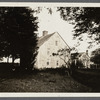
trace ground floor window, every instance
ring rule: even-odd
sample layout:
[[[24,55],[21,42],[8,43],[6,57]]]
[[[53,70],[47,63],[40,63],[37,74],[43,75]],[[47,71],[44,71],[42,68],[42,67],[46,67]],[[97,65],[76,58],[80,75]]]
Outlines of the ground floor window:
[[[49,62],[47,62],[47,65],[49,65]]]
[[[58,66],[59,65],[58,62],[58,60],[56,64]]]

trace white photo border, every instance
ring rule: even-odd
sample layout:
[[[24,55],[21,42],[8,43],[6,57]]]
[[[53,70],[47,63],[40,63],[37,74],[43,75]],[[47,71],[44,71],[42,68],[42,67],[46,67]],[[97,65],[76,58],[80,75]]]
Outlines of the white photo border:
[[[38,6],[42,7],[40,6],[44,6],[47,7],[45,6],[50,7],[48,6],[52,7],[54,6],[57,7],[55,6],[70,7],[100,7],[100,3],[82,3],[84,2],[80,3],[75,3],[77,2],[73,3],[58,2],[0,2],[0,7],[25,7],[33,5],[37,7]],[[13,92],[7,92],[3,93],[5,92],[2,93],[1,91],[0,96],[1,97],[100,97],[100,93],[71,93],[73,92],[67,93],[43,93],[45,92],[41,93],[42,92],[34,93],[36,92],[28,93],[24,93],[20,92],[22,93],[19,93],[15,92],[17,93]]]

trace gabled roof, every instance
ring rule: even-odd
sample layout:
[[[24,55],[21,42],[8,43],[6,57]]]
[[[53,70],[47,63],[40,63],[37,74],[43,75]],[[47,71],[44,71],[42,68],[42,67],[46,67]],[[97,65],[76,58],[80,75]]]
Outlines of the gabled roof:
[[[38,40],[38,47],[39,47],[51,37],[54,33],[50,34],[47,34],[49,35],[39,37]]]
[[[80,52],[82,53],[72,53],[71,56],[72,59],[76,59],[82,56],[82,54],[86,53],[84,52]]]
[[[70,50],[70,48],[63,38],[62,38],[60,34],[58,32],[58,34],[68,47]]]
[[[56,33],[55,32],[51,34],[47,34],[46,36],[42,36],[38,38],[38,47],[39,47],[44,43],[52,36]],[[70,50],[70,48],[66,42],[64,40],[59,33],[57,33],[65,43],[69,48]]]
[[[72,53],[71,56],[72,59],[77,59],[82,56],[82,55],[86,53],[87,52],[82,52],[80,53]],[[86,55],[89,57],[87,54]]]

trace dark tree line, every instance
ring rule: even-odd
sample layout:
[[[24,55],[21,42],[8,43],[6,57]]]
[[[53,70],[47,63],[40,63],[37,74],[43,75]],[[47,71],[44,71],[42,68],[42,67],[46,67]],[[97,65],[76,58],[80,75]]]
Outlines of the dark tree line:
[[[91,56],[91,61],[95,63],[93,64],[99,64],[100,66],[100,48],[95,50],[94,50],[91,55],[92,57]]]
[[[12,56],[13,60],[13,63],[16,58],[20,58],[20,65],[22,69],[26,67],[29,69],[31,69],[35,62],[35,58],[37,54],[37,34],[34,32],[37,31],[38,26],[37,25],[37,17],[34,17],[33,14],[34,10],[33,12],[30,8],[26,7],[0,7],[0,56],[3,57],[3,56],[7,57]]]

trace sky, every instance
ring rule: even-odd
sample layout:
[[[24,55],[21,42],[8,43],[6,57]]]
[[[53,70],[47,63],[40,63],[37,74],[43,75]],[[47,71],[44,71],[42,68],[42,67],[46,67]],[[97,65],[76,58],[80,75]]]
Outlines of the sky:
[[[61,18],[59,10],[58,12],[56,7],[53,7],[51,8],[53,12],[51,13],[53,14],[49,14],[48,10],[44,7],[42,7],[42,11],[41,9],[40,13],[36,14],[35,16],[39,17],[38,18],[38,23],[39,21],[38,26],[39,26],[38,30],[39,36],[41,36],[43,31],[45,30],[48,31],[48,34],[55,32],[58,32],[66,42],[69,46],[70,47],[76,47],[79,53],[80,52],[85,52],[87,49],[89,52],[89,54],[96,48],[98,47],[95,45],[90,49],[88,49],[89,44],[87,42],[91,41],[89,40],[91,39],[87,38],[86,33],[83,37],[83,41],[79,42],[79,40],[75,39],[77,40],[73,40],[73,32],[74,34],[73,30],[74,28],[72,27],[75,27],[71,24],[70,24],[66,21]],[[81,43],[80,44],[78,47],[77,44],[78,46],[77,42]],[[30,7],[33,9],[34,9],[34,7]]]

